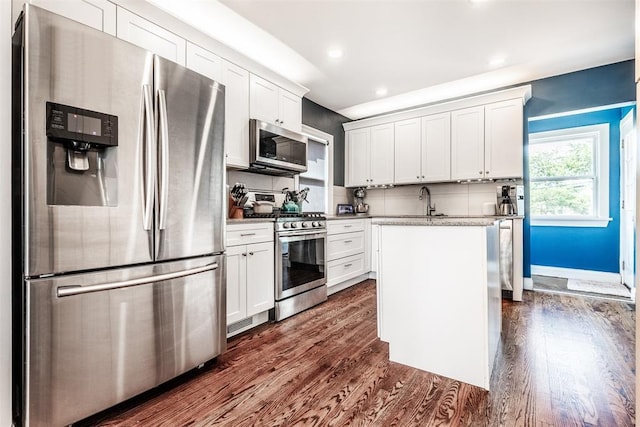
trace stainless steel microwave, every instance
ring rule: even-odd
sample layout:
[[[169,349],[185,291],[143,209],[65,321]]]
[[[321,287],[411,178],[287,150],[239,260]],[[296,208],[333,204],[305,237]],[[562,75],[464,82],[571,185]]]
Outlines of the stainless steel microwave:
[[[255,119],[250,119],[250,171],[258,173],[273,175],[290,176],[307,171],[307,137],[301,134]]]

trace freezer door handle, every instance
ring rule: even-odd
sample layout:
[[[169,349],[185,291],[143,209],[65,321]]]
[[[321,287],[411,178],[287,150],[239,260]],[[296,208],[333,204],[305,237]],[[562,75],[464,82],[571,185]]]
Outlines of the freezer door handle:
[[[145,190],[144,199],[143,226],[145,230],[151,230],[153,219],[153,200],[155,185],[155,167],[156,163],[155,152],[155,130],[154,122],[151,85],[143,84],[143,107],[144,125],[146,136],[146,143],[143,144],[145,148],[145,182],[144,186]]]
[[[164,90],[158,90],[159,109],[160,155],[160,182],[159,189],[160,193],[159,210],[159,229],[163,231],[166,227],[166,222],[168,195],[168,181],[169,159],[169,150],[168,127],[167,109],[166,94]]]
[[[88,293],[113,290],[163,281],[170,280],[178,278],[197,274],[218,269],[219,267],[218,263],[214,263],[186,270],[179,271],[123,281],[117,282],[113,282],[84,286],[62,286],[57,288],[56,292],[58,297],[65,297],[79,295]]]

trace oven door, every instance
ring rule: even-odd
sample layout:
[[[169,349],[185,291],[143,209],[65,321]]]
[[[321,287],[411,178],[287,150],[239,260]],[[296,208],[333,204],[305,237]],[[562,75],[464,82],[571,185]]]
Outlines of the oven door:
[[[281,300],[317,287],[326,284],[327,280],[326,271],[326,232],[311,231],[306,233],[286,234],[281,233],[277,234],[276,251],[276,300]]]

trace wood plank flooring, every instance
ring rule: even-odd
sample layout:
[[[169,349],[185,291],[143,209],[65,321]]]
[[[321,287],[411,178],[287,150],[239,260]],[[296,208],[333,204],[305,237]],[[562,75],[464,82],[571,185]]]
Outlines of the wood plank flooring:
[[[375,281],[367,281],[330,297],[328,302],[279,323],[264,325],[230,340],[228,350],[213,364],[79,424],[82,425],[125,426],[519,426],[633,426],[635,414],[635,311],[631,305],[621,302],[554,294],[525,292],[525,303],[503,302],[503,333],[491,383],[492,393],[466,384],[388,361],[388,346],[376,338]],[[445,301],[451,308],[455,310],[455,301]],[[447,343],[434,343],[435,350]]]

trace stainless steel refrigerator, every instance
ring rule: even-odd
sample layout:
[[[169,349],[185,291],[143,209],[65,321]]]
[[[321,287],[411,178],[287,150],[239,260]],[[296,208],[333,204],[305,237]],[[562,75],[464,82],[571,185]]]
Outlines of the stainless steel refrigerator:
[[[15,364],[23,372],[16,391],[16,418],[21,425],[51,426],[68,425],[158,385],[217,356],[226,349],[226,304],[224,244],[224,86],[122,40],[27,4],[14,38],[14,198],[14,306],[17,323]]]

